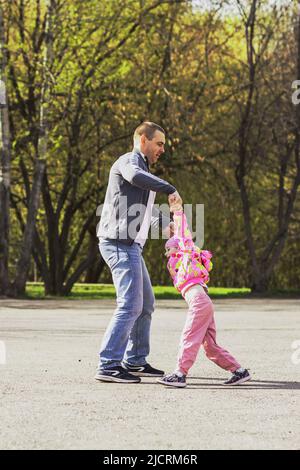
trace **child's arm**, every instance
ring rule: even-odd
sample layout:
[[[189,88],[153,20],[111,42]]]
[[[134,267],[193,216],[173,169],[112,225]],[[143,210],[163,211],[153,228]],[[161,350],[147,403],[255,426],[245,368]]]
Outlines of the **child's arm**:
[[[190,232],[184,212],[182,210],[180,211],[175,211],[174,214],[173,218],[175,227],[174,230],[174,234],[177,238],[178,239],[179,247],[182,249],[186,249],[188,245],[189,249],[190,248],[194,245],[191,232]]]

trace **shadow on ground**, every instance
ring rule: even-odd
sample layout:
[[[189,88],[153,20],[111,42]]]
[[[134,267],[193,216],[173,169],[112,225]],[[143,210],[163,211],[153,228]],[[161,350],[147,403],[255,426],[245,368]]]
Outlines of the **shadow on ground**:
[[[187,387],[189,389],[202,389],[222,390],[226,389],[231,390],[234,388],[250,390],[251,389],[269,389],[296,390],[300,390],[300,382],[273,381],[261,380],[252,380],[246,384],[236,385],[238,386],[230,386],[222,384],[227,379],[225,378],[199,377],[194,377],[192,376],[188,378]],[[195,383],[196,380],[215,382],[215,381],[222,382],[217,385],[214,383]],[[139,385],[147,385],[156,383],[158,382],[150,380],[152,381],[143,382]],[[165,388],[176,388],[178,387],[166,386]]]

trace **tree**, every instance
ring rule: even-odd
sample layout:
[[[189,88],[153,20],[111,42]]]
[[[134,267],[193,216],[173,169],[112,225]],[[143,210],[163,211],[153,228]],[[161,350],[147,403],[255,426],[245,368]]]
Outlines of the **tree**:
[[[239,140],[238,153],[238,163],[236,167],[236,178],[242,203],[246,238],[252,270],[252,289],[258,293],[267,290],[275,266],[278,262],[286,241],[300,181],[299,138],[299,111],[296,111],[296,118],[291,127],[287,126],[284,130],[284,141],[281,146],[277,147],[279,164],[278,169],[278,182],[277,225],[273,229],[273,233],[258,257],[255,247],[249,195],[249,185],[247,179],[253,165],[255,153],[259,155],[260,140],[250,143],[249,141],[253,136],[250,131],[256,117],[256,127],[265,125],[259,118],[264,114],[260,109],[259,116],[256,110],[255,93],[259,99],[259,83],[256,75],[263,70],[267,50],[274,32],[274,22],[272,28],[266,28],[258,50],[255,49],[258,40],[255,36],[255,29],[257,25],[258,1],[253,0],[245,24],[245,33],[247,48],[248,80],[247,96],[238,131]],[[292,154],[293,152],[295,157],[294,164],[295,171],[291,183],[291,188],[289,192],[285,190],[287,173]],[[284,113],[281,96],[282,96],[282,88],[274,101],[279,107],[280,113]],[[273,140],[278,143],[278,134],[282,132],[274,126],[273,131]],[[297,42],[300,46],[300,31],[298,22],[297,33]],[[273,13],[275,17],[275,23],[280,17],[277,8]],[[294,135],[293,142],[289,143],[289,138],[291,131]],[[299,64],[300,56],[300,49],[298,48],[297,56]],[[297,65],[297,77],[299,78],[300,67]],[[274,115],[277,110],[273,108]]]
[[[9,279],[8,264],[9,252],[10,206],[10,181],[11,159],[11,148],[9,122],[8,107],[6,79],[7,58],[6,41],[4,29],[3,14],[3,7],[1,1],[0,6],[0,295],[7,293],[9,286]]]
[[[129,72],[120,59],[122,55],[137,48],[139,39],[137,33],[146,17],[163,5],[171,5],[167,0],[148,0],[141,5],[139,1],[133,0],[124,4],[107,0],[102,2],[89,2],[90,9],[86,9],[83,2],[52,0],[51,7],[52,23],[47,23],[47,12],[37,0],[35,7],[16,0],[13,6],[11,45],[10,79],[14,94],[11,109],[14,147],[17,154],[18,176],[23,182],[24,189],[14,188],[12,199],[17,218],[24,233],[24,240],[35,238],[32,253],[48,294],[68,294],[73,285],[95,262],[96,240],[92,238],[93,247],[88,247],[88,234],[96,225],[96,207],[101,201],[103,186],[100,168],[108,157],[108,148],[118,149],[119,142],[131,138],[131,130],[124,129],[118,113],[120,106],[117,86]],[[26,249],[17,267],[17,279],[14,285],[17,292],[24,291],[27,271],[23,269],[25,257],[27,264],[29,253]],[[35,202],[40,188],[44,204],[38,212],[37,223],[31,224],[34,218],[28,209],[26,222],[24,216],[24,207],[32,207],[35,215],[37,206],[30,202],[33,197]],[[37,171],[36,187],[31,183],[32,154],[34,150]],[[15,50],[15,31],[22,46]],[[46,61],[42,50],[46,52]],[[41,115],[44,121],[41,126]]]
[[[37,134],[37,139],[35,147],[33,183],[29,195],[27,218],[22,243],[20,257],[18,262],[16,276],[13,287],[16,294],[23,294],[25,290],[34,239],[36,223],[43,179],[45,171],[48,152],[48,117],[50,101],[50,90],[52,83],[51,72],[53,61],[53,34],[52,30],[53,26],[53,17],[55,6],[55,0],[47,0],[46,2],[44,47],[42,67],[42,78],[40,99],[39,106],[39,116]]]

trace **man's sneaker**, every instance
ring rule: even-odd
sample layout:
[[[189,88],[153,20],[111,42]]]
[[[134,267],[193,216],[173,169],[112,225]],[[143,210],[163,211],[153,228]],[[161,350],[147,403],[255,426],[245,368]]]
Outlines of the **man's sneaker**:
[[[179,376],[175,373],[167,375],[159,379],[157,379],[157,382],[164,385],[169,386],[177,387],[181,388],[186,387],[186,377],[185,375]]]
[[[98,370],[94,378],[97,380],[108,382],[127,383],[138,383],[142,380],[140,378],[133,375],[127,372],[123,367],[119,366],[115,366],[110,368]]]
[[[235,371],[229,380],[225,381],[224,384],[225,385],[237,385],[245,382],[251,379],[251,377],[248,370],[246,369],[242,372]]]
[[[123,367],[131,374],[135,376],[142,377],[161,377],[164,375],[164,371],[157,369],[154,368],[149,364],[138,366],[129,365],[128,363],[123,362]]]

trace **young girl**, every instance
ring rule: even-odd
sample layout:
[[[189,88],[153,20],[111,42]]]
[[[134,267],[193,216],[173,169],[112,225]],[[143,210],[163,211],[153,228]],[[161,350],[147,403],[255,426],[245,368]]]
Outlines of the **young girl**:
[[[174,373],[165,376],[157,380],[160,384],[176,387],[185,387],[187,374],[194,363],[201,345],[203,345],[207,357],[222,368],[232,372],[232,377],[223,384],[230,385],[237,385],[247,381],[251,378],[249,372],[240,365],[231,354],[216,343],[216,331],[213,304],[207,293],[206,285],[209,280],[209,272],[212,268],[212,254],[206,250],[201,250],[193,243],[192,236],[188,227],[185,215],[180,206],[180,210],[174,210],[174,236],[168,240],[165,246],[168,259],[167,267],[172,277],[174,285],[185,299],[189,307],[186,322],[181,337],[177,365]]]

